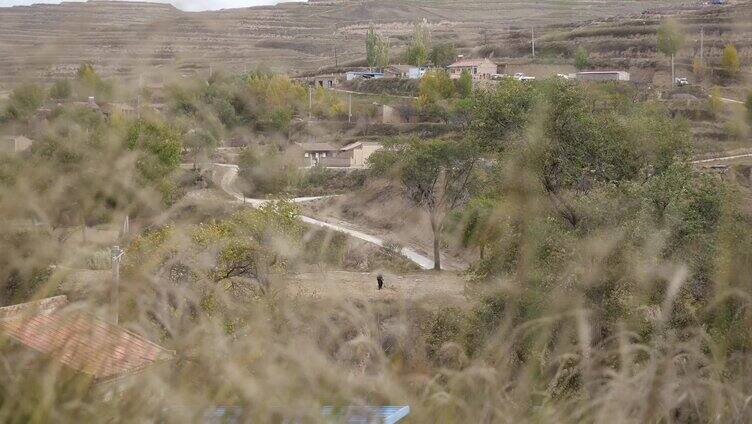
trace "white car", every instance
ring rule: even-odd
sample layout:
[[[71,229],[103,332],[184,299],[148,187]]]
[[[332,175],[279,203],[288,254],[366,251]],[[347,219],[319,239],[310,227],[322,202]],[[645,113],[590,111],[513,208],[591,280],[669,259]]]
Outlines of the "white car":
[[[689,85],[689,82],[687,78],[683,77],[676,77],[675,80],[675,85],[679,87],[685,86]]]
[[[523,73],[515,73],[513,77],[519,81],[531,81],[535,80],[535,77],[531,76],[527,76]]]

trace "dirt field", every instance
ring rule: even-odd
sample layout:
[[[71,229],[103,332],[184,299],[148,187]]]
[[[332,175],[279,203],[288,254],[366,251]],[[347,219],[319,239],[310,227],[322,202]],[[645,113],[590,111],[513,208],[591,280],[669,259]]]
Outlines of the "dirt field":
[[[383,273],[385,285],[381,291],[377,290],[376,273],[365,273],[341,271],[321,271],[285,276],[286,281],[279,283],[284,285],[286,292],[294,296],[334,299],[340,298],[357,299],[372,301],[380,300],[397,301],[421,301],[430,300],[432,304],[462,305],[467,302],[464,295],[465,281],[462,275],[451,272],[419,272],[397,275],[390,273]]]

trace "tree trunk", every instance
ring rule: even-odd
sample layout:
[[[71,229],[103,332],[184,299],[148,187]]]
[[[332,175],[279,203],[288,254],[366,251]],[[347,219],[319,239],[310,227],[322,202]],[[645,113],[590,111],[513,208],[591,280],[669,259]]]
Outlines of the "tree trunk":
[[[441,270],[440,245],[440,237],[441,229],[435,211],[431,210],[430,212],[430,220],[434,238],[433,243],[434,268],[433,269],[438,271]]]

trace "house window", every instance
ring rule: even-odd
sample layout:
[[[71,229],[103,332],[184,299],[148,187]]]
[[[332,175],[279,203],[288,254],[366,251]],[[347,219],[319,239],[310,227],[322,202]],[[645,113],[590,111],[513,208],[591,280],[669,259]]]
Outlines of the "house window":
[[[478,67],[473,67],[473,74],[477,74],[478,69],[476,68]]]
[[[326,157],[326,153],[324,151],[321,155],[321,157],[325,158]]]

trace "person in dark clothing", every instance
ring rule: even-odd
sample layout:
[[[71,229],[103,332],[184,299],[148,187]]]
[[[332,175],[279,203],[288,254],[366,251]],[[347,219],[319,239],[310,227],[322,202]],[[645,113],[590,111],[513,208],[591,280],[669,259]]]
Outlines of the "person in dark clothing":
[[[378,290],[381,290],[383,286],[383,276],[380,274],[378,274],[377,277]]]

